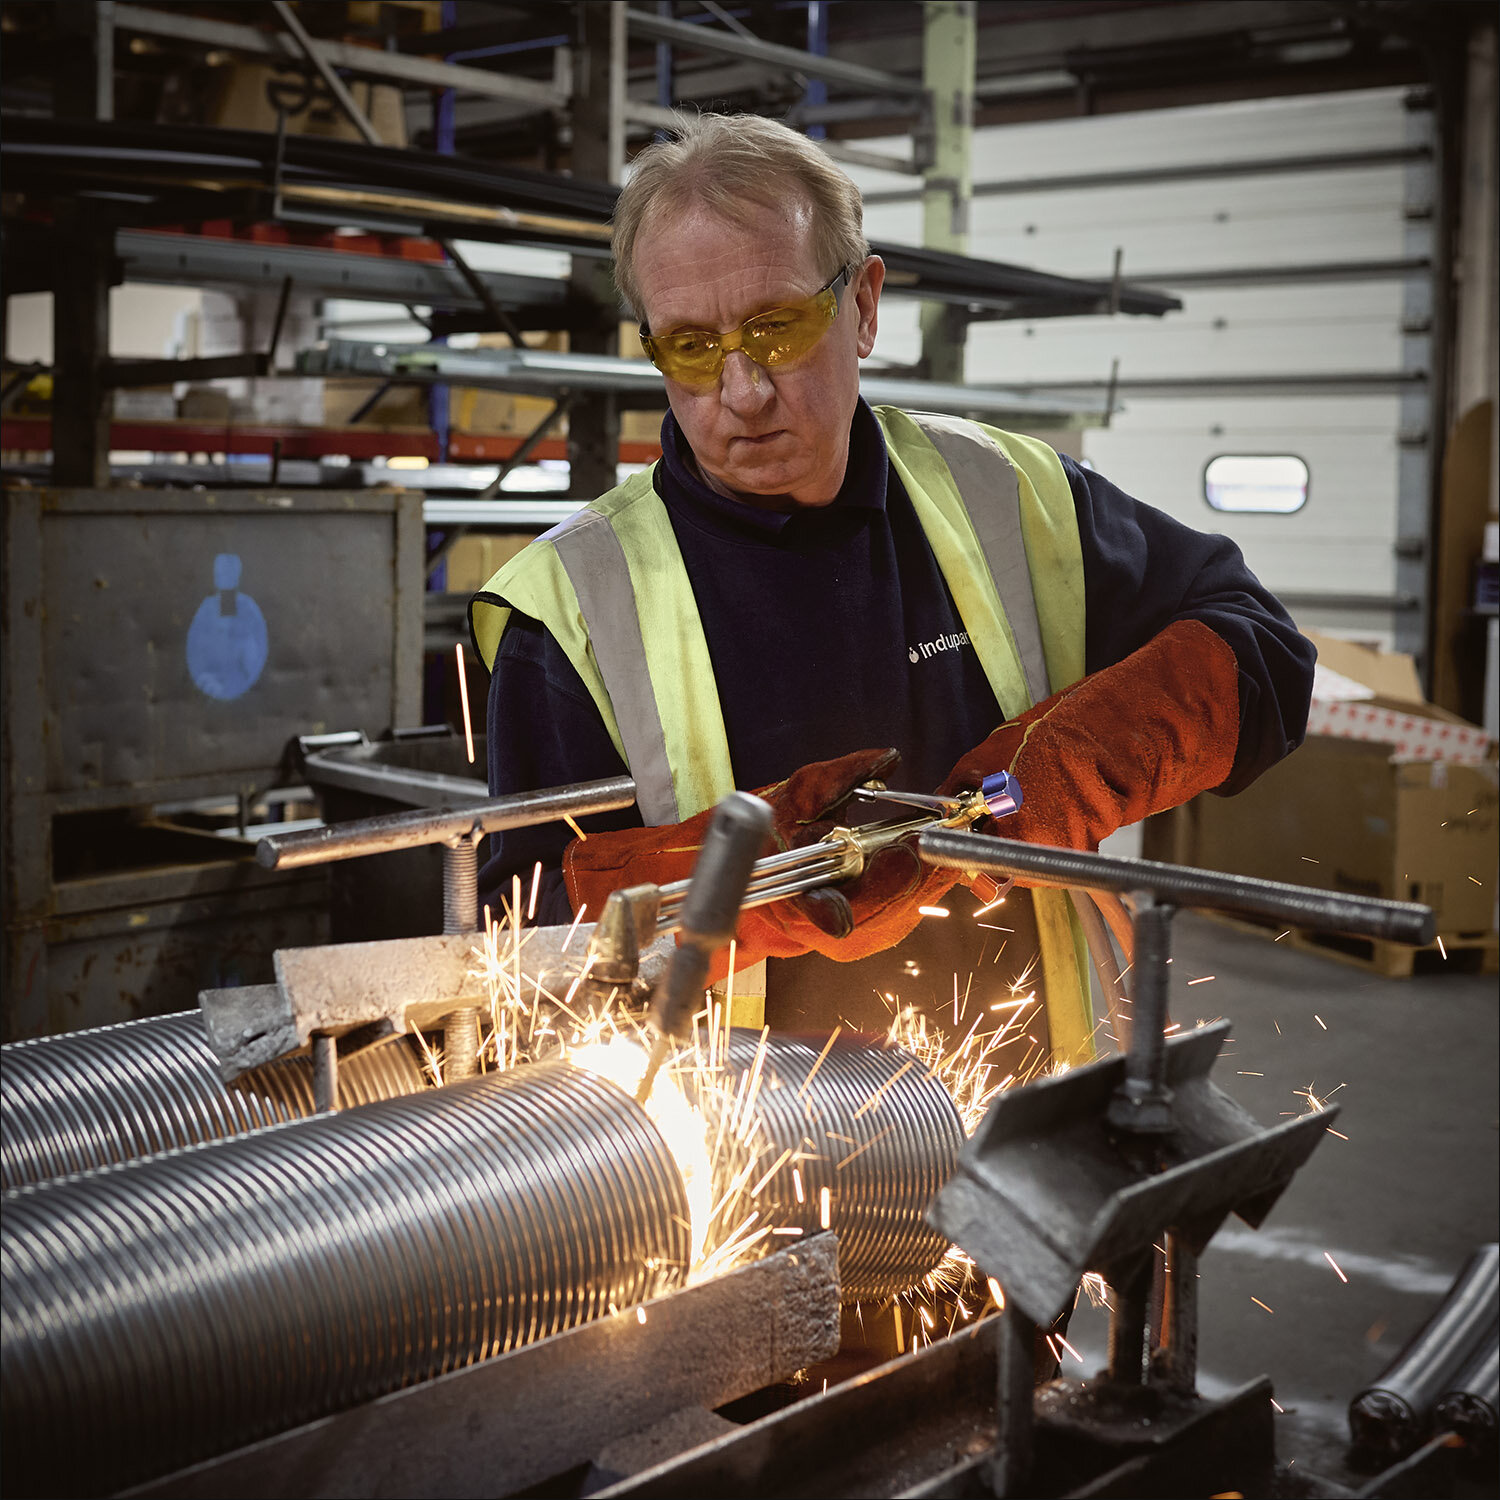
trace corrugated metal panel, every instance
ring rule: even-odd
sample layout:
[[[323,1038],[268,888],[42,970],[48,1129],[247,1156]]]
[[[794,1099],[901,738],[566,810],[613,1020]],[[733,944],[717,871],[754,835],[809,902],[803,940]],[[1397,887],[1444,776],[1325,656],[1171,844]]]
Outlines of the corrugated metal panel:
[[[1426,402],[1419,388],[1403,408],[1397,395],[1224,394],[1154,397],[1128,389],[1130,380],[1396,373],[1422,363],[1426,339],[1403,328],[1408,286],[1396,279],[1183,288],[1184,311],[1159,320],[1084,318],[971,326],[966,373],[972,382],[1103,382],[1118,359],[1123,407],[1111,428],[1084,434],[1084,454],[1121,487],[1196,527],[1231,534],[1269,587],[1292,593],[1395,594],[1398,586],[1396,536],[1424,486],[1423,450],[1400,436]],[[1009,194],[973,200],[971,252],[1071,274],[1107,275],[1116,246],[1124,250],[1124,274],[1400,259],[1421,251],[1423,235],[1407,212],[1413,173],[1400,165]],[[1413,131],[1403,89],[1381,90],[991,128],[976,132],[973,178],[978,182],[1410,146]],[[1296,452],[1311,470],[1310,502],[1293,516],[1233,516],[1211,511],[1201,496],[1202,469],[1216,453]],[[882,310],[877,358],[910,363],[921,351],[915,310],[890,302]],[[909,203],[877,205],[866,216],[870,233],[888,238],[919,238],[920,207]],[[1310,623],[1341,623],[1393,633],[1393,615],[1298,612]]]

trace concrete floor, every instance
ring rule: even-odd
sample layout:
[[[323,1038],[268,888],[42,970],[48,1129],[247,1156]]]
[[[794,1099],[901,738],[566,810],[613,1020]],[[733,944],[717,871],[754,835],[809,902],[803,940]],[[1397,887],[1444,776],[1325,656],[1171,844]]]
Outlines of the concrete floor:
[[[1310,1087],[1344,1106],[1335,1126],[1348,1140],[1329,1135],[1257,1232],[1232,1218],[1201,1260],[1200,1390],[1212,1396],[1269,1373],[1285,1415],[1278,1418],[1278,1457],[1345,1483],[1360,1482],[1345,1468],[1348,1400],[1383,1369],[1434,1308],[1475,1246],[1500,1236],[1500,1066],[1496,978],[1450,972],[1391,980],[1187,913],[1175,920],[1172,1017],[1185,1023],[1228,1016],[1234,1033],[1212,1076],[1264,1124],[1308,1107],[1297,1091]],[[1103,1364],[1107,1314],[1080,1307],[1068,1334],[1090,1372]],[[1326,1250],[1349,1277],[1342,1282],[1323,1256]]]

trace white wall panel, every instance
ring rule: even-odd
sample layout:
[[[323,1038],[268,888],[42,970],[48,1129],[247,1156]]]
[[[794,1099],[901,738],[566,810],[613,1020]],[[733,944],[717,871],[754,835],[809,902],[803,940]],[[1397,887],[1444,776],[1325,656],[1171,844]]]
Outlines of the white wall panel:
[[[1395,591],[1400,402],[1395,394],[1152,397],[1127,391],[1130,380],[1397,372],[1412,355],[1402,336],[1403,283],[1393,280],[1185,288],[1184,309],[1160,319],[1099,317],[975,324],[970,329],[966,369],[972,383],[1100,382],[1118,359],[1125,403],[1110,429],[1084,433],[1085,456],[1121,487],[1195,527],[1232,536],[1269,587],[1294,592],[1389,594]],[[1405,168],[1397,165],[1000,195],[974,199],[970,253],[1063,274],[1107,278],[1116,246],[1124,250],[1124,275],[1403,258],[1408,255]],[[1403,90],[1388,89],[991,128],[975,132],[975,182],[1403,147],[1408,140]],[[1292,516],[1222,514],[1202,498],[1202,469],[1218,453],[1295,452],[1310,468],[1309,502]],[[890,299],[883,306],[876,361],[912,363],[921,353],[915,303]],[[872,206],[866,213],[871,237],[920,243],[920,207],[906,203]],[[855,173],[869,189],[903,185],[887,174]],[[1389,621],[1376,616],[1347,621],[1382,633]]]

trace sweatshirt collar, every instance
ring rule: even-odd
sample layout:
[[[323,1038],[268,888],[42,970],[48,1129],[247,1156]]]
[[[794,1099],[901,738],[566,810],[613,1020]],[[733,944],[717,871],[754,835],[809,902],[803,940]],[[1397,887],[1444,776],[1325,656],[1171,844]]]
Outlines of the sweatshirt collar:
[[[764,539],[782,536],[793,523],[836,510],[885,510],[888,458],[883,432],[868,403],[860,397],[851,422],[848,467],[839,493],[828,506],[795,508],[786,512],[762,509],[720,494],[704,483],[683,433],[669,410],[661,427],[662,460],[656,472],[655,486],[665,503],[683,508],[692,519],[715,530]]]

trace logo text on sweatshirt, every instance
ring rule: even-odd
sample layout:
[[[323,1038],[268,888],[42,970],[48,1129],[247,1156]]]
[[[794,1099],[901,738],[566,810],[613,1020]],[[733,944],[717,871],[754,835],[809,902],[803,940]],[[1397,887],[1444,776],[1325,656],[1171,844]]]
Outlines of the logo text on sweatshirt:
[[[919,643],[908,648],[909,660],[914,664],[926,659],[938,652],[948,650],[954,650],[970,644],[970,639],[966,631],[941,635],[933,641]]]

